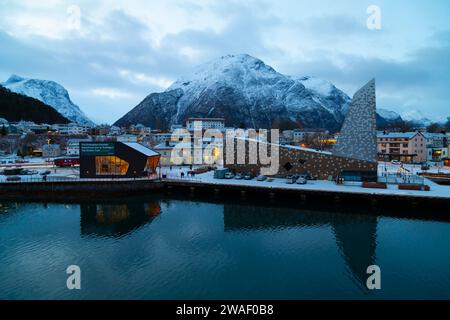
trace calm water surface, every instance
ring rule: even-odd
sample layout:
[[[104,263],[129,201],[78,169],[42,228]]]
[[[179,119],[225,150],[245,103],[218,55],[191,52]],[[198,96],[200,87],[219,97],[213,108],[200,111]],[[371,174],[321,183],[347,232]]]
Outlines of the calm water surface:
[[[266,299],[404,299],[450,299],[450,223],[377,217],[363,214],[347,214],[298,208],[279,208],[247,202],[219,203],[158,197],[75,204],[2,203],[0,209],[0,299]],[[365,287],[367,266],[378,264],[382,272],[382,290],[370,293]],[[66,287],[66,268],[70,265],[79,265],[82,273],[82,291],[69,291]]]

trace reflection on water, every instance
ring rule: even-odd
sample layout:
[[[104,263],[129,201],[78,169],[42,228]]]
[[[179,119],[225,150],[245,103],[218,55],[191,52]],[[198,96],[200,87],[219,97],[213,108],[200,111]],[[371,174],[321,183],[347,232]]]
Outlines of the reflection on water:
[[[200,201],[153,196],[142,198],[71,204],[0,203],[0,298],[20,299],[24,298],[103,299],[107,298],[152,299],[264,299],[332,298],[339,299],[382,298],[450,298],[450,224],[380,217],[354,213],[350,214],[304,208],[268,206],[247,201],[236,203]],[[65,268],[75,262],[82,267],[85,287],[81,292],[67,292]],[[374,264],[382,267],[382,291],[375,292],[366,290],[367,267]]]
[[[367,267],[375,264],[375,256],[377,241],[376,233],[377,229],[377,218],[373,216],[304,210],[284,208],[272,208],[226,204],[224,210],[224,221],[225,231],[255,231],[265,229],[271,229],[273,230],[291,228],[316,228],[326,226],[331,227],[340,253],[345,261],[348,271],[352,278],[361,290],[367,290],[366,286],[367,274]]]
[[[150,202],[139,202],[123,204],[80,204],[81,218],[81,235],[105,236],[120,237],[130,233],[148,223],[151,223],[161,212],[161,207],[159,201],[154,201]]]

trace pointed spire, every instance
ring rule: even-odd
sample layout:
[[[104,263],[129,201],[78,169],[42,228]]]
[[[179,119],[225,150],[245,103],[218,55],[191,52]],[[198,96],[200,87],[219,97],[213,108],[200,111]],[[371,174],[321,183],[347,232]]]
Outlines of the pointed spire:
[[[375,79],[373,79],[356,92],[352,100],[338,140],[333,150],[334,155],[373,162],[377,162],[377,149],[376,126],[376,92]]]

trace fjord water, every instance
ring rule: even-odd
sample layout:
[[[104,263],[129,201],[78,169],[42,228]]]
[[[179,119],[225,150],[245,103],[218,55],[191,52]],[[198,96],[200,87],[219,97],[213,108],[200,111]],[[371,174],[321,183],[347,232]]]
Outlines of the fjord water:
[[[228,203],[156,196],[152,197],[72,204],[1,203],[0,213],[0,299],[406,299],[450,299],[450,223],[378,217],[364,214],[364,208],[358,213],[347,214],[330,211],[318,211],[295,206],[281,208],[252,202],[238,201]],[[366,290],[367,266],[375,264],[381,267],[381,291]],[[81,290],[68,290],[66,268],[70,265],[78,265],[81,269]]]

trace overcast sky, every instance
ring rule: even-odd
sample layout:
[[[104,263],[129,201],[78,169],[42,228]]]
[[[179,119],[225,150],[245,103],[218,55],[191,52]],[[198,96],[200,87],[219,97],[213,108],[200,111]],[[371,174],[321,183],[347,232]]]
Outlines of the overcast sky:
[[[12,74],[33,78],[57,81],[68,89],[72,99],[96,123],[112,123],[131,109],[151,93],[163,91],[176,79],[197,65],[227,54],[247,53],[261,59],[281,73],[298,76],[310,75],[328,80],[351,96],[360,87],[373,77],[377,79],[378,106],[406,114],[418,111],[432,120],[450,118],[450,0],[398,0],[392,1],[338,0],[278,0],[274,1],[256,0],[236,1],[220,0],[136,0],[118,1],[111,0],[87,1],[42,0],[38,1],[0,0],[0,82],[5,80]],[[381,10],[381,30],[368,30],[366,23],[369,16],[366,8],[376,4]]]

